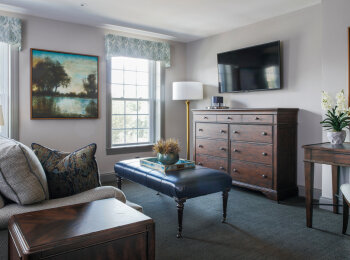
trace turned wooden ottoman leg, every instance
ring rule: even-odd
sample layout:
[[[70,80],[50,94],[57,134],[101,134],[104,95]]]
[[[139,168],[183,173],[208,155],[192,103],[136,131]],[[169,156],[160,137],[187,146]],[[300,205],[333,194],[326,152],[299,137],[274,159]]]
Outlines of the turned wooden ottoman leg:
[[[228,190],[224,191],[223,191],[222,195],[223,201],[223,216],[222,223],[225,223],[226,222],[227,210],[228,194]]]
[[[121,191],[122,187],[122,177],[119,177],[117,174],[117,185],[118,189],[120,189]]]
[[[349,206],[344,196],[343,197],[343,222],[342,233],[345,234],[347,229],[348,224],[349,212]]]
[[[182,228],[183,216],[184,204],[186,200],[187,199],[175,199],[176,203],[177,203],[178,217],[178,229],[177,238],[182,238]]]

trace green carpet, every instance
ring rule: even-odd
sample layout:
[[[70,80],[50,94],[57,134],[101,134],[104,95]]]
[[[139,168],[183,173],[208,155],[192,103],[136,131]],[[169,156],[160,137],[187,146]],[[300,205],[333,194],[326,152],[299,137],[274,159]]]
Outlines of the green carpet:
[[[176,239],[177,225],[177,216],[176,205],[173,199],[164,195],[156,195],[155,191],[130,182],[124,182],[123,189],[128,199],[143,206],[145,214],[153,218],[156,224],[156,259],[289,259],[350,259],[350,236],[341,235],[342,215],[337,215],[330,212],[318,209],[314,209],[314,228],[310,229],[306,227],[304,201],[300,198],[294,198],[283,201],[279,204],[266,198],[262,194],[240,189],[234,188],[229,192],[228,209],[228,219],[226,224],[221,224],[222,208],[222,199],[220,193],[205,196],[188,200],[185,204],[183,230],[183,239]]]

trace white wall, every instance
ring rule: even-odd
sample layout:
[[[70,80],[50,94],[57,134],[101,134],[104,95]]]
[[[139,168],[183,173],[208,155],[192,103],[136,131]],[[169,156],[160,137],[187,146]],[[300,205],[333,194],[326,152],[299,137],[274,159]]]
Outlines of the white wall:
[[[140,154],[129,154],[106,156],[106,62],[104,52],[104,40],[105,30],[87,26],[22,15],[3,13],[4,15],[8,15],[20,17],[23,23],[23,47],[19,57],[20,66],[19,89],[20,94],[19,98],[20,102],[20,141],[29,146],[33,141],[58,150],[69,151],[73,151],[94,141],[97,145],[98,149],[96,154],[99,167],[101,173],[108,173],[113,172],[113,165],[119,160],[132,158],[136,156],[150,156],[152,153]],[[100,118],[96,120],[30,120],[30,48],[35,48],[85,54],[98,55],[100,59],[99,62],[100,73],[99,77],[100,97]],[[172,67],[166,70],[165,87],[165,137],[175,137],[179,139],[182,144],[185,144],[185,129],[180,128],[185,122],[185,118],[177,116],[186,114],[184,105],[171,101],[171,85],[173,81],[183,80],[185,73],[185,45],[182,43],[171,42]]]
[[[323,66],[322,71],[323,89],[324,89],[334,95],[334,94],[344,88],[346,95],[348,91],[348,27],[350,27],[350,0],[322,0],[322,64]],[[323,166],[322,181],[322,198],[332,198],[332,185],[331,170],[330,166]],[[346,168],[342,168],[340,182],[349,182],[349,170]],[[328,140],[324,135],[324,141]],[[347,139],[349,141],[349,131]]]
[[[247,107],[251,108],[268,107],[274,107],[299,108],[298,131],[298,168],[297,181],[298,185],[304,185],[303,161],[303,152],[301,148],[303,144],[322,142],[322,131],[319,123],[321,119],[320,94],[322,89],[321,74],[321,5],[316,5],[302,10],[234,30],[188,44],[186,50],[187,80],[202,81],[205,86],[205,97],[203,101],[193,103],[192,108],[203,108],[210,104],[210,97],[218,94],[217,88],[218,84],[217,59],[217,53],[278,40],[282,41],[283,71],[284,82],[282,90],[259,92],[224,94],[224,102],[231,107]],[[315,188],[321,189],[321,174],[315,174]],[[319,172],[321,168],[317,167],[315,171]]]

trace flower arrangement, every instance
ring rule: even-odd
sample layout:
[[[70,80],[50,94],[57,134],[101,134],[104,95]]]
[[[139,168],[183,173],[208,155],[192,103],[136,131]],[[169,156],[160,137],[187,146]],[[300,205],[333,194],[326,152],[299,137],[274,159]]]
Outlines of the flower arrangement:
[[[174,139],[170,138],[171,139],[165,140],[161,139],[157,141],[157,142],[153,147],[153,151],[156,153],[165,154],[169,154],[173,153],[178,154],[180,151],[180,149],[178,141]]]
[[[336,102],[333,106],[332,98],[327,92],[323,91],[322,94],[322,109],[326,111],[326,118],[320,122],[322,126],[326,128],[327,130],[331,130],[335,132],[340,132],[345,128],[349,128],[350,120],[349,113],[350,111],[347,105],[347,101],[344,94],[344,90],[342,90],[336,94]]]
[[[176,163],[179,159],[180,146],[177,140],[171,138],[167,140],[160,139],[157,142],[153,147],[153,151],[158,154],[157,155],[158,161],[166,165],[170,165]]]
[[[331,96],[327,92],[323,91],[322,94],[321,101],[322,109],[326,111],[325,119],[319,123],[329,131],[327,135],[332,144],[340,144],[344,142],[346,136],[346,132],[342,129],[349,128],[350,120],[349,114],[350,112],[344,92],[344,90],[342,90],[336,94],[336,99],[334,104]]]

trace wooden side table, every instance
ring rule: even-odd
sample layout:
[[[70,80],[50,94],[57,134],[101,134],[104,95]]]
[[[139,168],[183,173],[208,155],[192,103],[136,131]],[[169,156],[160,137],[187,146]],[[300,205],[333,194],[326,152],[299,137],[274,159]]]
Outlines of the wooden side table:
[[[155,259],[155,244],[154,223],[152,219],[115,199],[111,198],[92,202],[21,214],[13,216],[9,223],[9,259],[53,259],[57,260],[74,259],[148,259]]]
[[[312,227],[312,223],[313,205],[316,205],[313,202],[314,174],[314,163],[326,164],[332,166],[332,182],[333,204],[333,212],[337,214],[338,212],[338,203],[339,181],[339,167],[342,166],[346,167],[350,167],[350,143],[345,143],[341,145],[332,145],[329,143],[322,143],[318,144],[303,145],[304,151],[305,182],[306,211],[306,217],[307,227]]]

